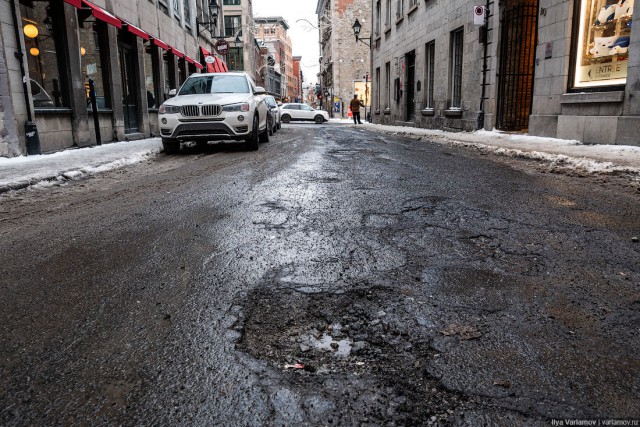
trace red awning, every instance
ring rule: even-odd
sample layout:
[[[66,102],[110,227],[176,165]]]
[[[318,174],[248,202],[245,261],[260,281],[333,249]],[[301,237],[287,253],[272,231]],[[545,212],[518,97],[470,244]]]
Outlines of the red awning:
[[[203,65],[197,62],[194,63],[194,64],[196,68],[201,69],[205,68],[204,67]]]
[[[161,48],[168,51],[169,49],[170,51],[170,46],[159,39],[155,37],[152,38],[152,43]]]
[[[184,57],[186,61],[192,64],[195,64],[196,62],[196,61],[187,55],[184,56]]]
[[[174,54],[176,56],[180,58],[184,58],[185,54],[176,49],[172,47],[171,48],[170,52]]]
[[[215,58],[215,62],[213,64],[213,72],[222,72],[223,70],[221,65],[221,61],[217,58]]]
[[[69,4],[77,8],[81,8],[82,7],[81,0],[64,0],[64,2]]]
[[[121,19],[122,23],[126,25],[126,29],[133,34],[143,39],[144,40],[148,40],[150,39],[150,35],[146,32],[138,27],[126,21]]]
[[[116,17],[110,13],[103,9],[93,4],[86,0],[82,0],[83,4],[91,9],[92,15],[97,19],[119,28],[123,27],[122,26],[122,22]]]
[[[216,72],[228,72],[228,68],[225,62],[220,59],[214,56],[214,63],[206,63],[206,68],[207,72],[211,73]],[[204,47],[200,47],[202,53],[205,57],[212,56],[210,52],[206,49]]]

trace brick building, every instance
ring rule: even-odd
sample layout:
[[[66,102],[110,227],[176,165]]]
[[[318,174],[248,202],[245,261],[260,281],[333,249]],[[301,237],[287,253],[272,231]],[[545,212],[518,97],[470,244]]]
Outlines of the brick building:
[[[292,56],[293,68],[293,74],[295,78],[295,85],[294,90],[292,94],[292,102],[302,102],[303,96],[302,92],[302,88],[303,76],[301,71],[300,64],[302,57],[300,56]]]
[[[283,102],[289,102],[296,97],[296,89],[299,84],[299,79],[295,74],[293,68],[292,43],[290,38],[287,33],[289,26],[286,20],[281,17],[255,17],[255,23],[256,37],[263,41],[264,44],[268,46],[272,55],[277,62],[276,69],[281,75],[281,83],[282,91],[281,98]]]
[[[343,117],[347,115],[346,107],[356,92],[366,105],[370,104],[370,91],[367,83],[370,66],[370,48],[362,42],[355,43],[352,26],[357,18],[363,24],[363,32],[370,32],[371,0],[318,0],[316,11],[319,25],[320,55],[319,61],[320,67],[319,81],[322,98],[322,108],[330,112],[332,116]]]

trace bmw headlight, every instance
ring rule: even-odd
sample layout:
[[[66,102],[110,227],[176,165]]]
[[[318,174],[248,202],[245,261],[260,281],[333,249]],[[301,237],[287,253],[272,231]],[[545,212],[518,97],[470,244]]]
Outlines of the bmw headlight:
[[[180,107],[178,106],[168,105],[162,104],[159,108],[158,113],[161,114],[176,114],[180,112]]]
[[[223,111],[228,112],[240,112],[242,111],[247,112],[251,109],[248,103],[239,103],[237,104],[232,104],[226,105],[223,107]]]

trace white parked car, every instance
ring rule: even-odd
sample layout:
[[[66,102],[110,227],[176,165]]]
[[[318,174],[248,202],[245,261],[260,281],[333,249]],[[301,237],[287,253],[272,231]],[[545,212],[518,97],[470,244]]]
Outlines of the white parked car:
[[[159,126],[164,150],[168,155],[179,151],[181,142],[193,141],[202,142],[220,140],[231,140],[244,141],[246,149],[257,150],[260,142],[268,142],[269,138],[268,125],[268,107],[264,100],[265,89],[257,86],[246,73],[219,73],[193,74],[185,81],[175,97],[169,99],[161,105],[158,112]]]
[[[323,110],[317,110],[306,104],[298,103],[287,103],[280,106],[281,117],[281,121],[285,123],[296,120],[305,121],[314,121],[319,124],[329,120],[329,113]]]

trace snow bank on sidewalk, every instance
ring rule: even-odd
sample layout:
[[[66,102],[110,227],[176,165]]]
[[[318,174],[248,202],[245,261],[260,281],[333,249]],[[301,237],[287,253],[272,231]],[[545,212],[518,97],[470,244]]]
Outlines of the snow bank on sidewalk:
[[[67,150],[50,154],[25,156],[10,158],[0,158],[0,192],[15,189],[24,188],[28,186],[45,187],[58,184],[66,180],[77,179],[130,165],[144,161],[158,154],[162,148],[159,138],[149,138],[144,140],[110,143],[95,147]]]
[[[640,147],[612,145],[586,145],[574,140],[567,140],[518,134],[482,130],[471,133],[465,132],[447,132],[439,130],[371,124],[366,124],[367,129],[413,138],[426,139],[433,142],[469,147],[506,156],[523,158],[548,162],[553,167],[561,167],[567,169],[574,169],[590,173],[628,173],[640,175]]]

